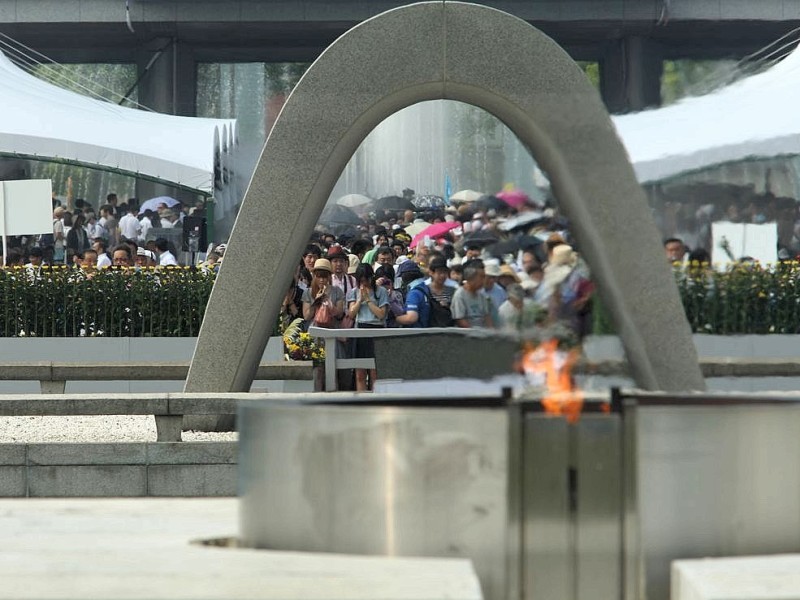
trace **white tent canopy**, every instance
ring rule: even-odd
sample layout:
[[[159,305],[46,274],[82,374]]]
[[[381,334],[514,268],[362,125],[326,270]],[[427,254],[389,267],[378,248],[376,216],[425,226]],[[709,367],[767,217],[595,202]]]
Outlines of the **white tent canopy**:
[[[206,195],[228,196],[225,185],[232,177],[229,170],[237,140],[236,120],[181,117],[127,108],[71,92],[45,82],[16,67],[7,57],[0,52],[0,155],[45,160],[49,159],[137,176],[193,190]]]
[[[617,131],[627,150],[638,179],[642,183],[661,181],[684,173],[748,159],[800,155],[800,52],[796,48],[788,57],[767,70],[704,96],[689,98],[666,107],[613,118]]]

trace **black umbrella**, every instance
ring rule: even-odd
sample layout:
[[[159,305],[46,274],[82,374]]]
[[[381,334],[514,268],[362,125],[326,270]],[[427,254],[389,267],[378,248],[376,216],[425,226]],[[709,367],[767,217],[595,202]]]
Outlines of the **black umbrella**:
[[[324,209],[319,219],[319,223],[325,225],[358,225],[364,222],[352,209],[336,204],[329,204]]]
[[[394,195],[392,196],[386,196],[374,201],[372,206],[378,210],[393,210],[398,211],[411,210],[413,211],[417,209],[412,202],[404,197]]]
[[[495,196],[491,195],[485,195],[478,200],[473,206],[475,210],[479,210],[486,211],[490,210],[501,211],[509,211],[509,205]]]
[[[515,237],[499,241],[486,247],[486,252],[493,256],[499,257],[509,254],[515,254],[520,250],[536,249],[543,244],[542,240],[535,236],[525,235],[520,235]]]
[[[500,240],[499,236],[490,230],[483,229],[476,232],[470,233],[464,236],[461,241],[463,246],[487,246],[499,242]]]

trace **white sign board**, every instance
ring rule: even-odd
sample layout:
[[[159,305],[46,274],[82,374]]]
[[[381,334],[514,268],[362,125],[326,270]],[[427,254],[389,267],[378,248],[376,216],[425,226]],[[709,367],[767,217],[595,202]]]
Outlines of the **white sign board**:
[[[52,187],[51,180],[20,180],[18,181],[6,181],[0,182],[0,232],[3,236],[16,235],[27,235],[51,233],[53,228]]]
[[[749,224],[725,222],[713,222],[712,227],[712,263],[717,264],[726,264],[744,257],[750,257],[757,260],[763,264],[769,264],[777,262],[777,248],[778,240],[776,223],[756,224]]]

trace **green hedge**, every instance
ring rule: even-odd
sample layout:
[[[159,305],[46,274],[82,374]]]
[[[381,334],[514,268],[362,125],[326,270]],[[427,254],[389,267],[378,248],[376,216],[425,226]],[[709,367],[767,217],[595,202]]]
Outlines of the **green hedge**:
[[[746,334],[800,334],[800,262],[787,262],[763,267],[757,263],[737,265],[722,271],[713,269],[708,265],[675,266],[674,273],[687,318],[693,333],[701,333],[723,335]],[[595,307],[594,334],[610,334],[614,332],[605,309],[597,301]]]
[[[93,336],[116,337],[192,337],[197,336],[214,280],[214,273],[187,267],[163,268],[144,270],[101,270],[88,277],[83,272],[63,267],[53,267],[36,272],[23,268],[0,270],[0,337],[72,337]],[[721,272],[700,265],[675,269],[676,282],[693,332],[713,334],[800,334],[800,263],[783,263],[772,267],[741,265]],[[594,334],[613,334],[613,328],[600,302],[594,299]]]
[[[64,267],[45,267],[40,270],[19,267],[0,271],[0,337],[122,337],[187,337],[197,336],[214,279],[214,274],[193,268],[175,267],[142,270],[113,268],[96,271],[88,275],[84,272]]]

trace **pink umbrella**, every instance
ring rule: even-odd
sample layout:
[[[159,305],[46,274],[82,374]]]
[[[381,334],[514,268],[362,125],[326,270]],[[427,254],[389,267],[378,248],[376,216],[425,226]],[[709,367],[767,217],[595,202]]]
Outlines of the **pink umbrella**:
[[[427,236],[433,239],[435,239],[444,234],[452,230],[461,226],[461,222],[441,222],[430,225],[415,235],[409,247],[413,248]]]
[[[530,202],[529,196],[522,191],[517,189],[512,189],[512,190],[500,192],[494,195],[503,201],[511,207],[517,209]]]

